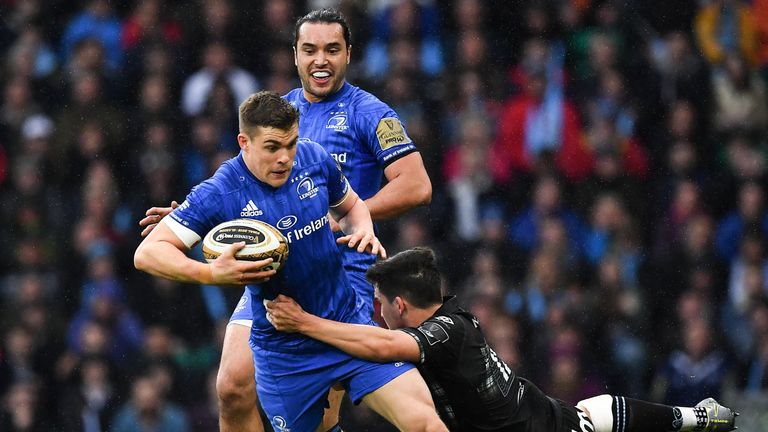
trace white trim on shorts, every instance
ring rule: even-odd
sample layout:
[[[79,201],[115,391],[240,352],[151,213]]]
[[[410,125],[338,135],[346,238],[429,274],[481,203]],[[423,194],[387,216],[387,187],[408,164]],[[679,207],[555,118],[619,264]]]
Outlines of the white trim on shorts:
[[[244,326],[249,328],[253,326],[252,325],[253,321],[251,320],[237,319],[239,320],[233,320],[229,321],[228,325],[230,325],[234,324]]]

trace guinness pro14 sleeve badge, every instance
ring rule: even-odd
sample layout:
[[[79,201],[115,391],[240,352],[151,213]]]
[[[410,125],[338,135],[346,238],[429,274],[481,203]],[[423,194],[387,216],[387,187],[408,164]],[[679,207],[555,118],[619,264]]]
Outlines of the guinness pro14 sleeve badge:
[[[399,119],[394,117],[386,117],[381,119],[377,127],[376,132],[380,147],[384,150],[399,145],[408,144],[412,142],[408,136]]]

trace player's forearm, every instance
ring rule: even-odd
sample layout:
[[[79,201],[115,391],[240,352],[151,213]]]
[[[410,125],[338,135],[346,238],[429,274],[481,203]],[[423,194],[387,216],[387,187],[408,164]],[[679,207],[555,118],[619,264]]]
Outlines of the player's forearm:
[[[372,361],[382,361],[403,360],[394,357],[397,351],[393,345],[392,331],[378,327],[366,325],[342,323],[325,319],[309,314],[305,314],[305,318],[298,328],[299,332],[307,336],[333,346],[353,356]]]
[[[181,251],[169,243],[162,241],[148,242],[144,241],[137,249],[134,256],[134,264],[137,269],[156,276],[176,281],[188,283],[209,284],[212,279],[210,266],[189,258]]]
[[[369,232],[373,232],[373,224],[370,213],[364,201],[357,198],[354,204],[344,216],[340,222],[345,228],[349,226],[349,233],[365,230]]]

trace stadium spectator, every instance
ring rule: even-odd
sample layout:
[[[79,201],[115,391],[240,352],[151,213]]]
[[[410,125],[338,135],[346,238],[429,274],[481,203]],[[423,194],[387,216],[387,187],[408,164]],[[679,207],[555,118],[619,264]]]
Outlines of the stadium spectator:
[[[3,401],[2,412],[0,412],[0,425],[4,431],[15,432],[41,432],[51,430],[52,426],[51,419],[43,408],[40,402],[41,396],[41,385],[34,380],[27,380],[15,383],[9,386],[4,394]]]
[[[364,63],[367,75],[375,80],[381,80],[391,69],[396,69],[399,61],[406,58],[413,62],[414,71],[429,77],[437,76],[444,69],[444,64],[440,25],[440,9],[432,2],[418,2],[414,0],[400,0],[372,13],[371,19],[372,29],[371,39],[365,49]]]
[[[577,253],[582,254],[584,244],[585,226],[578,216],[568,208],[563,199],[561,185],[555,177],[545,175],[538,179],[535,184],[531,204],[518,214],[510,219],[508,235],[514,245],[526,251],[532,251],[537,247],[542,223],[546,218],[557,218],[561,220],[565,228],[569,244]]]
[[[738,193],[737,208],[725,216],[718,225],[716,241],[717,251],[721,258],[729,262],[735,258],[743,235],[750,226],[754,226],[758,232],[765,236],[768,232],[768,213],[765,206],[765,192],[762,186],[755,182],[750,181],[743,184],[739,189]]]
[[[727,55],[723,62],[723,71],[713,73],[713,94],[715,101],[715,108],[713,112],[713,124],[717,132],[730,132],[739,131],[751,133],[764,131],[768,123],[768,100],[765,83],[749,68],[744,59],[734,55]]]
[[[167,400],[160,383],[150,375],[139,375],[132,380],[130,401],[119,407],[112,421],[112,432],[148,432],[156,430],[171,432],[185,432],[190,430],[188,417],[181,407]]]
[[[581,123],[575,107],[560,94],[547,92],[547,75],[542,71],[532,71],[528,77],[524,93],[514,97],[507,102],[500,115],[497,139],[494,145],[494,156],[497,160],[493,167],[496,181],[503,184],[509,182],[513,177],[532,173],[540,169],[539,165],[552,164],[561,173],[570,180],[581,180],[590,173],[593,167],[592,155],[584,146]]]
[[[81,40],[93,38],[98,41],[104,48],[108,68],[112,71],[117,71],[121,67],[124,53],[120,43],[120,39],[123,25],[120,19],[116,16],[111,3],[107,0],[88,0],[83,10],[68,22],[61,41],[61,53],[64,63],[69,62],[75,47]]]
[[[713,395],[717,398],[725,391],[731,371],[731,367],[724,354],[718,347],[715,334],[712,329],[712,324],[704,318],[699,318],[684,325],[680,336],[682,340],[682,347],[671,354],[657,374],[651,394],[653,400],[662,403],[670,403],[670,401],[680,401],[695,404],[698,396],[702,392]]]
[[[203,112],[214,92],[215,86],[218,80],[223,80],[233,95],[231,102],[233,104],[232,109],[236,110],[240,102],[260,88],[259,83],[253,75],[235,64],[231,50],[224,42],[214,40],[205,45],[201,58],[202,68],[188,77],[183,86],[181,96],[181,109],[187,116],[197,116]]]
[[[117,384],[115,367],[106,357],[98,356],[84,356],[77,365],[76,377],[62,391],[58,398],[57,414],[61,426],[66,430],[98,431],[109,430],[111,420],[121,395],[121,387]]]
[[[724,63],[728,54],[733,54],[743,57],[751,67],[757,64],[757,37],[754,19],[749,6],[741,0],[715,0],[702,4],[695,17],[693,29],[700,49],[704,57],[711,65],[716,66]]]

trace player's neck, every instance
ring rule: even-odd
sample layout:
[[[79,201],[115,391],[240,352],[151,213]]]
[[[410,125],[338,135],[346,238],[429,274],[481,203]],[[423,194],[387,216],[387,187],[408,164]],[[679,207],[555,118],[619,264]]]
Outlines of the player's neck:
[[[309,93],[306,89],[302,87],[302,92],[304,99],[313,104],[318,103],[322,103],[328,99],[333,97],[343,89],[345,84],[346,84],[346,80],[342,80],[338,88],[335,89],[324,97],[319,97],[313,94]]]
[[[414,308],[410,309],[408,315],[406,324],[410,327],[416,327],[434,315],[435,313],[442,305],[438,304],[423,309],[419,308]]]

